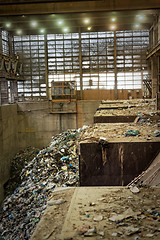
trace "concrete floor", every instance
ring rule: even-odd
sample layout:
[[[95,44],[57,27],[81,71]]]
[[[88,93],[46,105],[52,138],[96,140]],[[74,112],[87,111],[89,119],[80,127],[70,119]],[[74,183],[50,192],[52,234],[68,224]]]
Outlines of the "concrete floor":
[[[50,200],[49,204],[31,239],[32,240],[43,240],[47,239],[51,240],[54,239],[58,240],[60,239],[67,240],[85,239],[106,239],[108,240],[113,239],[133,239],[131,240],[140,239],[151,239],[156,240],[160,239],[160,193],[159,188],[140,188],[140,193],[134,193],[126,187],[79,187],[77,188],[69,188],[61,189],[58,191],[53,192],[53,196]],[[63,203],[58,205],[52,205],[55,203],[55,199],[67,200]]]

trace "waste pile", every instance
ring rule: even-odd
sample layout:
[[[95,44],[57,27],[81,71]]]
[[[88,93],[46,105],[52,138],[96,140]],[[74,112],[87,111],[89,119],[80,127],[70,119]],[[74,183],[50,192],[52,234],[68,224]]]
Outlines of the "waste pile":
[[[7,197],[4,201],[2,208],[0,212],[0,239],[11,240],[25,239],[29,239],[46,208],[47,203],[47,199],[51,196],[53,192],[55,187],[78,186],[79,182],[79,162],[77,152],[77,146],[80,139],[80,135],[86,127],[76,130],[69,130],[60,134],[55,136],[49,146],[41,150],[33,160],[27,165],[25,167],[20,174],[22,183],[16,189],[13,194]]]
[[[129,116],[131,115],[140,116],[145,114],[149,116],[149,117],[155,114],[155,115],[160,112],[156,110],[156,99],[150,99],[146,100],[142,99],[136,99],[134,100],[123,100],[115,101],[117,100],[109,101],[102,101],[102,102],[98,108],[94,116],[96,117],[99,116]]]
[[[11,163],[10,175],[10,179],[7,182],[4,187],[4,193],[5,197],[8,195],[12,194],[16,188],[20,185],[21,181],[21,177],[20,174],[22,170],[25,166],[26,165],[38,154],[39,150],[38,148],[33,147],[29,146],[31,147],[28,147],[24,150],[22,150],[18,153],[15,156],[12,160]]]

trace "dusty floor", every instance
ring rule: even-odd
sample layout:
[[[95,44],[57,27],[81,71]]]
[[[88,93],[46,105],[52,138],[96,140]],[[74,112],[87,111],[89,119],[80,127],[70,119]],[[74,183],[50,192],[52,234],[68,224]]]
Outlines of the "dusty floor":
[[[134,193],[126,187],[79,187],[75,188],[65,189],[54,193],[53,197],[50,201],[51,205],[55,202],[54,199],[60,199],[68,201],[58,205],[48,206],[45,213],[37,227],[35,232],[32,237],[32,240],[43,240],[47,239],[50,240],[54,239],[58,240],[63,239],[75,239],[83,240],[88,238],[93,240],[100,239],[112,240],[117,239],[130,239],[135,240],[142,239],[146,240],[149,239],[156,240],[160,239],[160,188],[140,188],[140,193]]]
[[[159,134],[160,130],[160,126],[159,123],[147,123],[149,124],[143,123],[139,124],[133,123],[97,123],[92,126],[89,126],[83,134],[82,138],[84,143],[84,141],[91,142],[98,140],[101,138],[106,138],[106,141],[111,142],[144,142],[148,141],[155,142],[160,142],[160,137],[155,137],[155,136],[158,131]],[[127,136],[126,138],[125,134],[128,130],[132,130],[134,131],[138,130],[138,135],[136,136]]]

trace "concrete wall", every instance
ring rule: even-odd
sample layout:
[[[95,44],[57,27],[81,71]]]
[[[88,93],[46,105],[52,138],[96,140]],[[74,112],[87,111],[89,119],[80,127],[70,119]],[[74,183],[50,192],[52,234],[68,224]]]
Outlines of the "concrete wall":
[[[11,158],[15,155],[18,150],[18,143],[17,124],[18,120],[17,113],[17,105],[15,104],[13,105],[8,105],[0,106],[0,203],[3,198],[3,186],[4,184],[8,179],[10,175],[10,162]]]
[[[81,127],[84,125],[92,124],[93,122],[94,114],[100,103],[100,101],[92,101],[58,102],[44,102],[19,103],[12,105],[5,105],[0,107],[0,203],[3,198],[3,186],[5,182],[9,179],[10,173],[10,161],[13,157],[20,149],[24,149],[28,146],[35,146],[39,148],[46,147],[50,142],[53,136],[59,133],[68,129],[72,129]]]
[[[41,148],[46,146],[51,140],[53,135],[57,134],[70,128],[76,128],[76,102],[67,103],[63,103],[63,107],[59,103],[45,102],[35,102],[37,103],[31,102],[33,103],[18,103],[18,132],[19,146],[24,149],[28,145],[35,146]],[[73,114],[69,113],[73,111]]]

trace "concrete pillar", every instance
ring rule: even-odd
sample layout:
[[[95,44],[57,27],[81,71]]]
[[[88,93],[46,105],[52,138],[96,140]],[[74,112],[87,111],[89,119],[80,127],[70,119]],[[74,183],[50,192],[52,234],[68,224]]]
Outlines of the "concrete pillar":
[[[44,39],[45,43],[45,76],[46,90],[46,95],[47,99],[49,99],[49,95],[48,80],[48,53],[47,38],[47,34],[45,34],[44,37],[45,41]]]
[[[114,95],[115,99],[118,99],[117,84],[117,56],[116,41],[116,32],[114,32],[114,68],[115,78],[114,91]]]
[[[157,92],[156,99],[156,109],[159,110],[160,110],[160,91],[158,94]]]
[[[153,57],[152,55],[151,62],[151,71],[152,87],[152,98],[155,98],[156,96],[157,91],[158,93],[158,57],[154,55]]]
[[[81,40],[81,29],[79,29],[79,60],[80,74],[80,98],[82,101],[83,97],[83,84],[82,69],[82,55]]]

